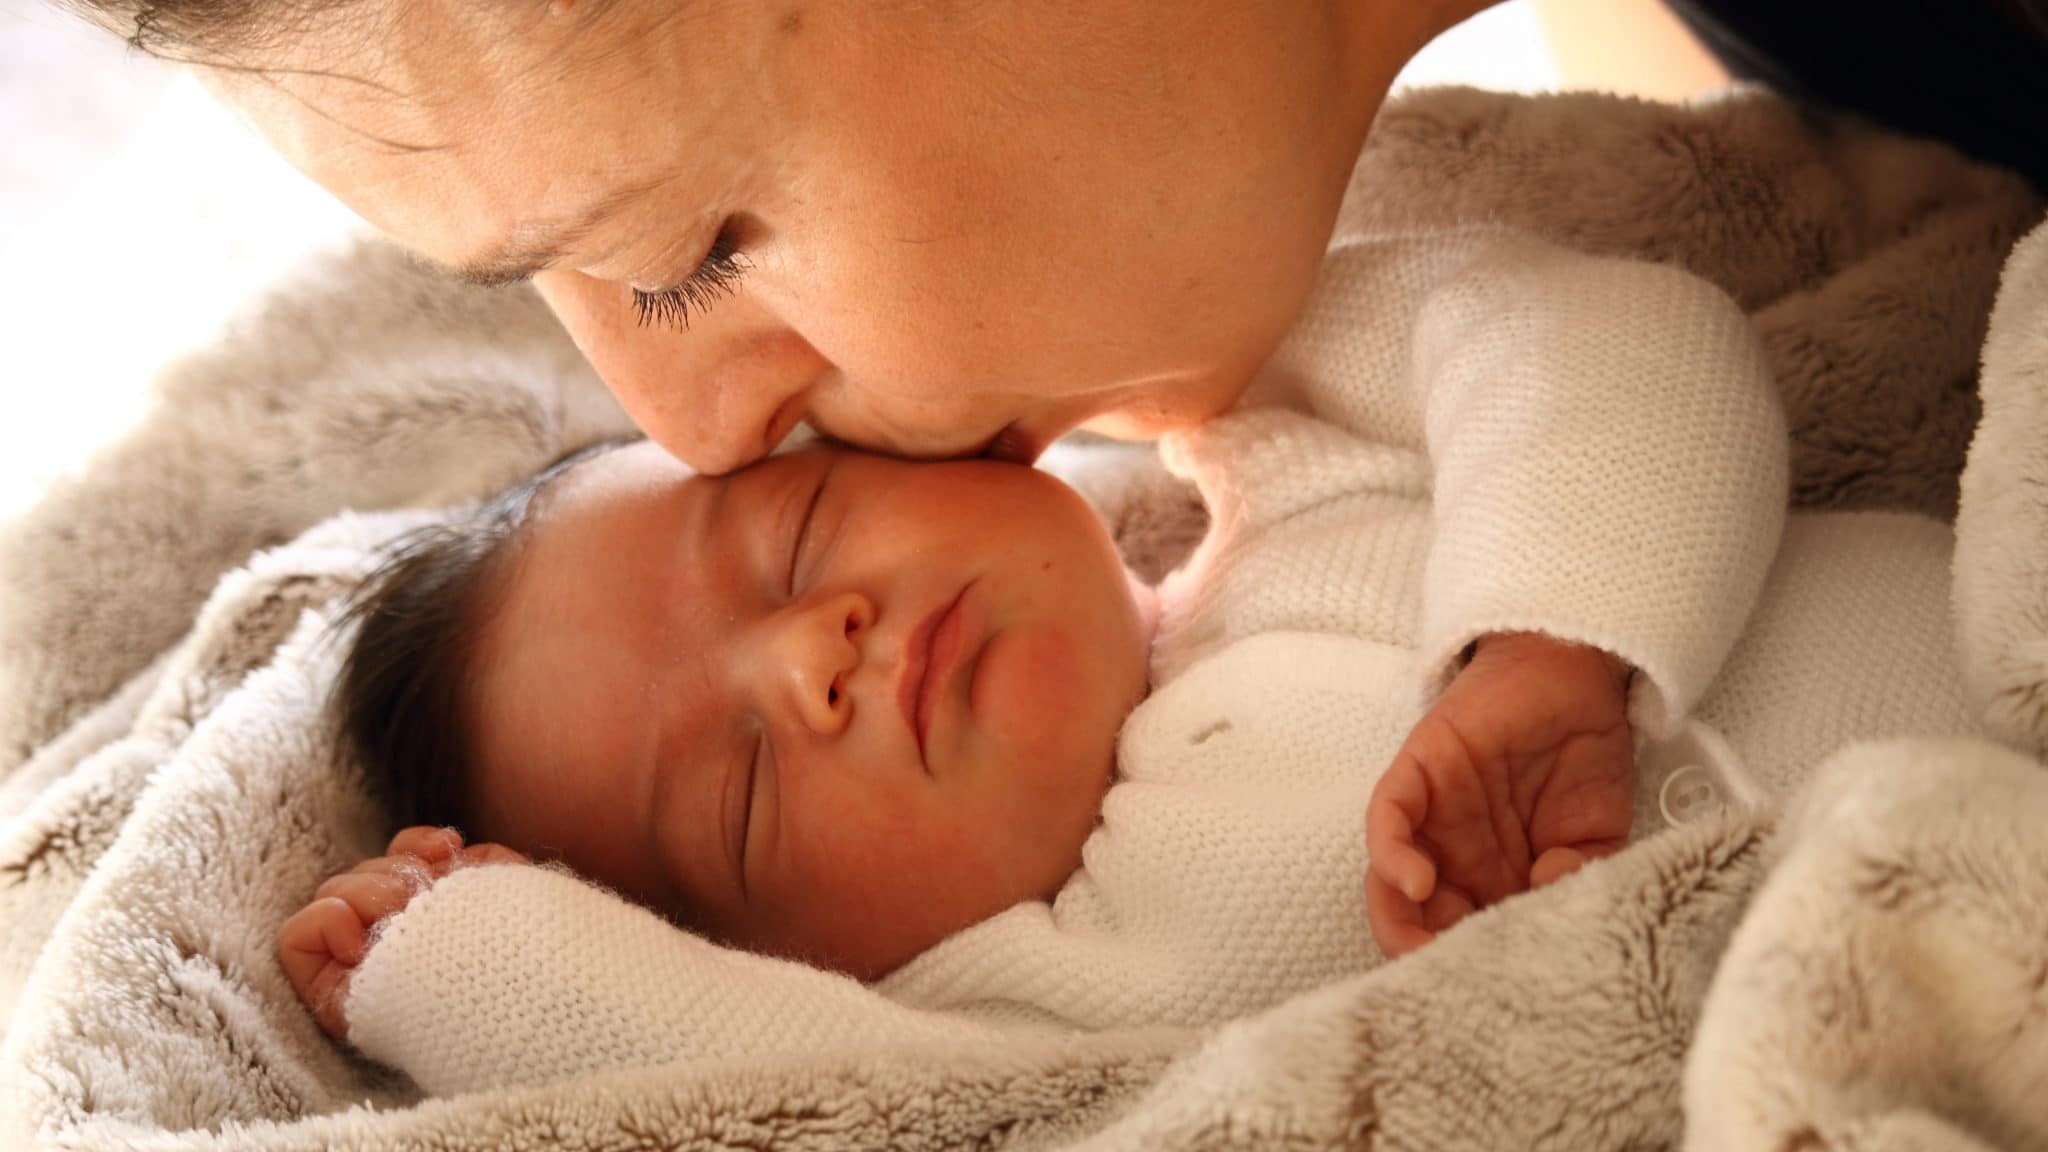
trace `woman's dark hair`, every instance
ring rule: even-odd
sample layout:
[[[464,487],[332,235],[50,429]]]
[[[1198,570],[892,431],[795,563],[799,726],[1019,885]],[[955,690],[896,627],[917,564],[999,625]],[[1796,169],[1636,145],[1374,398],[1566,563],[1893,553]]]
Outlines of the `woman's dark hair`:
[[[263,62],[275,63],[280,52],[316,33],[337,27],[353,17],[362,24],[354,33],[366,43],[386,34],[377,24],[378,14],[352,12],[358,0],[52,0],[57,5],[118,36],[141,53],[169,61],[237,71],[268,72]],[[585,24],[600,17],[613,6],[602,0],[584,0],[573,7],[573,18]],[[550,6],[542,0],[524,0],[535,19],[548,17]]]
[[[60,6],[117,35],[143,54],[177,62],[211,64],[227,63],[288,41],[347,8],[351,0],[54,0]]]
[[[468,513],[409,533],[390,543],[388,556],[349,599],[334,627],[336,635],[355,629],[333,697],[343,745],[361,763],[375,791],[400,825],[469,826],[469,782],[475,755],[468,696],[475,679],[478,641],[498,606],[515,553],[513,545],[530,522],[538,498],[571,467],[618,445],[608,442],[569,455]]]

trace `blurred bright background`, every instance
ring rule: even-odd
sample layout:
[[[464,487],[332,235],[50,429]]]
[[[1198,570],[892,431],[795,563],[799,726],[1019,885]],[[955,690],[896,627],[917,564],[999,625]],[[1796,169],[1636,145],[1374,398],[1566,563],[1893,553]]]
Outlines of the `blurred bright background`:
[[[0,518],[17,511],[51,478],[120,431],[137,412],[154,365],[210,339],[237,304],[312,250],[334,244],[356,227],[344,209],[277,158],[181,71],[128,51],[125,45],[42,0],[0,0],[0,195],[0,309],[9,352],[0,429]],[[1586,85],[1677,99],[1717,82],[1713,66],[1684,43],[1654,0],[1514,0],[1488,11],[1439,40],[1403,74],[1402,84],[1463,84],[1522,92]],[[1652,42],[1677,46],[1660,53],[1643,49]]]

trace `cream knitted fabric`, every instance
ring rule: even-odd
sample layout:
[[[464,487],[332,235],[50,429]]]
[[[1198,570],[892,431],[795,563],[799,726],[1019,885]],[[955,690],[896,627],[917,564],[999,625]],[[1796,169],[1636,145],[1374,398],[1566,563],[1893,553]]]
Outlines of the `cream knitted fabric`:
[[[1644,672],[1633,718],[1652,732],[1697,700],[1739,632],[1775,549],[1786,499],[1787,453],[1783,419],[1751,325],[1717,289],[1674,268],[1580,255],[1519,233],[1473,231],[1350,240],[1333,250],[1302,322],[1246,401],[1301,410],[1375,444],[1387,467],[1405,458],[1412,482],[1380,491],[1385,508],[1360,512],[1343,553],[1260,564],[1282,576],[1246,578],[1193,565],[1180,614],[1186,635],[1163,637],[1156,669],[1170,674],[1222,636],[1280,627],[1347,631],[1419,649],[1427,689],[1441,688],[1465,645],[1489,631],[1541,630],[1615,651]],[[1219,518],[1236,502],[1294,500],[1309,471],[1292,448],[1248,456],[1235,442],[1249,433],[1210,428],[1167,445],[1200,480]],[[1218,566],[1265,535],[1225,528],[1204,545]],[[1373,600],[1345,617],[1316,615],[1310,596]],[[1266,521],[1290,505],[1252,511]]]
[[[850,979],[808,967],[717,947],[676,929],[650,912],[600,892],[567,873],[541,867],[489,866],[456,871],[422,894],[381,932],[367,962],[354,974],[347,1009],[351,1041],[365,1052],[404,1070],[430,1095],[553,1082],[597,1070],[646,1066],[691,1059],[728,1059],[866,1049],[891,1043],[988,1042],[999,1035],[987,1026],[892,1004]]]
[[[1751,622],[1694,716],[1726,737],[1750,776],[1767,794],[1782,798],[1800,787],[1813,767],[1851,742],[1908,737],[1982,736],[1983,730],[1965,703],[1950,597],[1955,534],[1948,524],[1912,514],[1874,513],[1797,513],[1789,519],[1780,550]]]

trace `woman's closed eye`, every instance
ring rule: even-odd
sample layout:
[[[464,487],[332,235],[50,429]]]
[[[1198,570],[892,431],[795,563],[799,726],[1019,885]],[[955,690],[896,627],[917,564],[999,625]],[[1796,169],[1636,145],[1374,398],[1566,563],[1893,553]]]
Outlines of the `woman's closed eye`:
[[[749,266],[728,229],[721,229],[703,260],[681,283],[665,289],[653,290],[633,289],[633,301],[640,327],[657,323],[670,329],[687,330],[692,314],[702,315],[715,301],[733,294]]]

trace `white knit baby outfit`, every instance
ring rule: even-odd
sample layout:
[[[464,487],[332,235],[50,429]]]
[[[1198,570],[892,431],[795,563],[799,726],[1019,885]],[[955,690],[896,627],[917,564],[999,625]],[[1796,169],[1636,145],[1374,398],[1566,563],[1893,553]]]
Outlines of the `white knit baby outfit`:
[[[1378,962],[1363,916],[1363,814],[1373,783],[1473,639],[1493,631],[1536,630],[1613,651],[1639,669],[1630,715],[1643,739],[1727,748],[1767,792],[1848,738],[1968,730],[1947,647],[1947,528],[1899,517],[1794,517],[1775,575],[1787,489],[1786,437],[1775,395],[1746,318],[1712,286],[1672,269],[1575,255],[1526,236],[1490,230],[1403,237],[1339,236],[1303,320],[1236,412],[1163,445],[1171,465],[1202,488],[1214,525],[1189,565],[1162,585],[1153,692],[1122,733],[1118,772],[1079,870],[1051,903],[1025,903],[948,939],[874,987],[773,960],[719,950],[559,871],[490,867],[452,874],[393,919],[355,976],[347,1008],[354,1043],[436,1093],[545,1080],[622,1065],[945,1039],[991,1041],[1014,1029],[1205,1024],[1243,1014]],[[1647,780],[1645,805],[1654,813],[1661,780]]]

